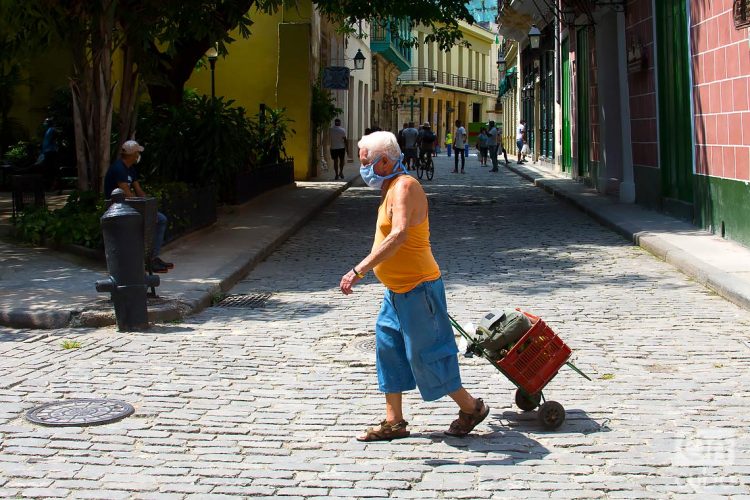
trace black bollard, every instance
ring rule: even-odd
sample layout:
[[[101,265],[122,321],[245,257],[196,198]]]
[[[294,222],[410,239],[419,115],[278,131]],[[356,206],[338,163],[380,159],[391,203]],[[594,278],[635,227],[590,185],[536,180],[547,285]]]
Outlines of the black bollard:
[[[114,306],[118,331],[130,331],[146,328],[148,324],[146,301],[146,290],[148,286],[159,286],[159,276],[146,276],[144,270],[144,236],[142,216],[138,211],[124,203],[124,192],[120,189],[115,189],[112,193],[112,204],[102,217],[101,221],[109,279],[96,281],[97,292],[110,292]]]

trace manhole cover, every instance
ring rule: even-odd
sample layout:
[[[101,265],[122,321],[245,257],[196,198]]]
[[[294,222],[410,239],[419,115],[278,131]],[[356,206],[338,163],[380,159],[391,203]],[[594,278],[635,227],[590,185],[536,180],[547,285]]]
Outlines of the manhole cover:
[[[366,354],[371,354],[375,352],[376,346],[376,340],[373,338],[370,338],[357,342],[354,346],[355,349]]]
[[[82,426],[97,425],[114,422],[124,418],[134,413],[134,408],[129,404],[123,401],[106,399],[72,399],[64,401],[49,403],[34,408],[27,413],[26,418],[34,423],[46,426]]]
[[[272,293],[264,292],[266,293],[229,295],[215,305],[218,307],[237,308],[260,308],[265,306],[267,301],[271,297]]]

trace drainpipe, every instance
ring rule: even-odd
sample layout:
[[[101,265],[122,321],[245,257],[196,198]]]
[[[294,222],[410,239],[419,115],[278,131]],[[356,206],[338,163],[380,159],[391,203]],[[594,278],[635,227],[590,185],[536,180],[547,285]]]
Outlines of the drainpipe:
[[[618,49],[618,76],[621,83],[620,88],[620,98],[622,142],[622,166],[623,178],[620,184],[620,201],[624,203],[635,203],[635,191],[633,161],[632,151],[630,109],[629,98],[629,87],[627,65],[626,38],[625,13],[620,10],[617,15]]]

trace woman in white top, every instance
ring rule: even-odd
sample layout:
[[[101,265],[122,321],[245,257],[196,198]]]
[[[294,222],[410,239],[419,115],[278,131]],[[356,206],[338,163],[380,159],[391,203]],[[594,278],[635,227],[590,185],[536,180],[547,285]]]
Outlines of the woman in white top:
[[[516,137],[518,154],[517,163],[520,164],[526,160],[525,155],[522,155],[523,146],[526,142],[525,137],[526,120],[521,120],[517,128],[517,133]]]

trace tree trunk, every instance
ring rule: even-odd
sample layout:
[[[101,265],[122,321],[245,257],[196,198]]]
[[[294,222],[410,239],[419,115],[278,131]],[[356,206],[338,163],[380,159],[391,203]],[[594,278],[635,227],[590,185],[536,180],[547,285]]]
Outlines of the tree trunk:
[[[113,37],[115,0],[101,0],[101,13],[86,21],[86,29],[80,33],[78,43],[74,43],[74,76],[71,83],[73,97],[74,125],[76,144],[79,189],[101,191],[103,177],[110,162],[110,145],[114,87],[112,83],[112,62],[111,58],[114,47]]]
[[[135,64],[134,51],[132,47],[127,44],[123,46],[122,59],[123,59],[122,72],[123,78],[120,90],[119,125],[118,129],[119,135],[119,139],[118,150],[121,143],[135,138],[136,110],[136,102],[138,94],[138,71]]]

